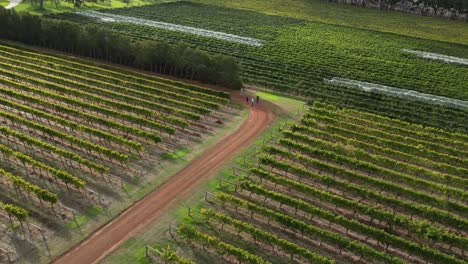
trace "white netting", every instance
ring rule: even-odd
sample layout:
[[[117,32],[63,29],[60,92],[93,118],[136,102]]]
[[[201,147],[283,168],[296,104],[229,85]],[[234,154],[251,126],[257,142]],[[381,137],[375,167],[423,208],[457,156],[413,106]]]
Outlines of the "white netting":
[[[98,19],[105,22],[122,22],[135,24],[158,28],[175,31],[192,34],[213,38],[219,39],[231,42],[254,46],[263,46],[262,40],[220,32],[213,31],[197,28],[162,22],[132,17],[113,14],[103,13],[97,11],[91,10],[76,12],[76,14]]]
[[[403,89],[371,83],[337,77],[335,77],[329,80],[325,79],[325,82],[329,84],[358,89],[368,92],[379,93],[403,98],[408,99],[413,99],[438,104],[459,108],[468,109],[468,101],[459,100],[446,97],[429,94],[422,93],[412,90]]]
[[[419,57],[429,59],[435,60],[439,60],[448,63],[452,63],[464,65],[468,65],[468,59],[451,56],[441,54],[426,52],[413,50],[407,49],[402,49],[403,52],[413,54]]]

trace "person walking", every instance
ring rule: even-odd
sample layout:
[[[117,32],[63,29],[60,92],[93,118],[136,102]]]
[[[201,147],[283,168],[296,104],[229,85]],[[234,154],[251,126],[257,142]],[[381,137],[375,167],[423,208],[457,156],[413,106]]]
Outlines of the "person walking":
[[[257,94],[256,99],[258,105],[259,102],[259,96]]]
[[[251,99],[251,105],[254,106],[255,100],[253,96]]]
[[[250,97],[246,96],[246,101],[247,105],[249,102],[249,98]]]

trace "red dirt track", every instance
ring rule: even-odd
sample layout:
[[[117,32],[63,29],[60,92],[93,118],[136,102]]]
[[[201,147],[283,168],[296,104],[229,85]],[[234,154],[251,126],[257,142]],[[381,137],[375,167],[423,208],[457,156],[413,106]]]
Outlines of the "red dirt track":
[[[118,247],[122,243],[131,236],[162,215],[164,209],[168,208],[172,201],[185,196],[204,180],[213,176],[222,165],[231,158],[240,150],[245,147],[257,137],[273,120],[275,116],[267,105],[260,103],[260,105],[249,106],[248,117],[235,132],[224,137],[218,142],[207,149],[183,169],[165,182],[151,193],[124,211],[112,221],[102,227],[65,253],[51,262],[58,264],[85,264],[96,263]],[[245,103],[245,97],[241,97],[237,94],[231,94],[233,100]]]

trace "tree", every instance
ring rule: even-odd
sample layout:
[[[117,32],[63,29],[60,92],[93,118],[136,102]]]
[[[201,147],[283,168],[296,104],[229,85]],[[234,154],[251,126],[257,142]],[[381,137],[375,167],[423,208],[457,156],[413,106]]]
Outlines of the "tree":
[[[130,66],[134,66],[148,70],[180,77],[198,80],[208,83],[223,85],[230,88],[239,89],[242,85],[240,78],[240,67],[232,57],[223,55],[215,55],[180,44],[170,44],[159,41],[139,41],[135,42],[130,38],[106,29],[102,29],[95,25],[83,25],[73,22],[46,18],[26,13],[18,13],[13,10],[6,10],[0,6],[0,37],[25,43],[39,45],[75,54],[92,57]]]

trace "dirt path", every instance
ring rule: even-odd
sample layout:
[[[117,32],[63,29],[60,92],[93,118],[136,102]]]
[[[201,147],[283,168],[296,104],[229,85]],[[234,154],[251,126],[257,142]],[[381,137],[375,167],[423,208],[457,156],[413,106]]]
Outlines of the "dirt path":
[[[235,132],[222,138],[219,142],[206,149],[203,153],[178,173],[170,178],[153,192],[124,211],[112,221],[99,229],[94,233],[61,256],[51,262],[58,264],[81,264],[96,263],[115,249],[128,238],[159,217],[162,213],[173,201],[184,197],[200,183],[213,175],[222,165],[253,140],[272,122],[275,116],[267,105],[261,104],[253,107],[249,106],[249,113],[247,118]],[[245,103],[245,99],[236,93],[231,95],[233,100]]]

